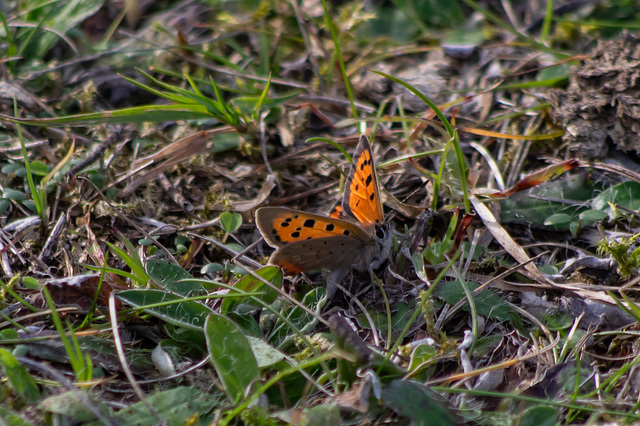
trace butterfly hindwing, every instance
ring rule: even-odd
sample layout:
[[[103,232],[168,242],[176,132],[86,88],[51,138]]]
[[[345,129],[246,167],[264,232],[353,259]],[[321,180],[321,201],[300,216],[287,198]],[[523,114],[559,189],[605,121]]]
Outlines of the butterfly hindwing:
[[[343,237],[366,241],[371,240],[372,236],[356,225],[347,221],[343,220],[281,207],[263,207],[256,212],[256,223],[267,243],[273,247],[279,247],[293,243],[331,237]]]
[[[382,224],[384,219],[382,206],[379,189],[371,147],[367,137],[361,134],[360,139],[353,158],[353,162],[346,182],[342,205],[343,214],[349,215],[354,217],[368,229]]]
[[[359,256],[354,254],[363,253],[367,244],[362,240],[350,237],[340,236],[326,237],[289,243],[279,248],[270,258],[270,263],[281,267],[286,274],[296,274],[301,272],[316,271],[323,269],[340,269],[349,270],[353,264],[358,262]]]

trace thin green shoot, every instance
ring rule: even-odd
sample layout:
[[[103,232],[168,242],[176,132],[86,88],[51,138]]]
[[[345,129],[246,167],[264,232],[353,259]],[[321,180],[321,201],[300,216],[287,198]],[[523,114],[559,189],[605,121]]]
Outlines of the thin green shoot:
[[[358,115],[355,105],[354,97],[348,76],[342,55],[340,50],[339,41],[336,29],[331,19],[326,2],[326,0],[322,0],[322,3],[328,28],[331,34],[335,49],[335,54],[339,64],[347,93],[348,98],[350,102],[352,113],[354,118],[357,119]]]
[[[43,286],[42,290],[48,305],[51,312],[51,317],[62,342],[77,380],[81,382],[90,381],[92,377],[92,362],[89,354],[83,355],[80,346],[74,333],[72,327],[68,327],[71,335],[72,341],[70,342],[66,334],[64,327],[56,309],[55,304],[47,288]]]
[[[107,243],[108,247],[123,261],[127,264],[131,270],[135,281],[141,285],[145,285],[150,280],[148,276],[145,271],[141,261],[137,255],[135,249],[131,250],[132,246],[128,253],[121,249],[111,243]]]
[[[553,10],[554,0],[547,0],[547,4],[545,16],[542,27],[540,39],[543,44],[547,41],[549,36],[551,24],[553,17]]]
[[[405,87],[418,97],[434,111],[444,126],[450,138],[446,145],[453,144],[458,162],[458,172],[465,209],[468,212],[472,211],[468,197],[467,180],[468,168],[460,147],[458,135],[447,119],[434,102],[414,87],[400,79],[379,71],[371,70],[375,73],[393,81]],[[437,208],[438,194],[441,183],[442,173],[440,173],[438,181],[434,181],[434,186],[433,209]],[[443,171],[442,167],[444,167],[446,156],[446,147],[441,167],[441,172]]]
[[[382,370],[386,363],[390,362],[391,356],[396,353],[398,348],[409,331],[409,330],[417,318],[423,311],[424,304],[428,302],[431,294],[437,285],[444,277],[448,271],[461,254],[460,249],[440,272],[429,288],[420,295],[420,299],[419,306],[415,309],[413,314],[406,324],[402,331],[400,333],[394,344],[387,353],[384,360],[379,367],[377,371],[378,375]]]
[[[108,256],[109,252],[105,252],[103,265],[100,272],[100,276],[98,284],[95,291],[95,294],[88,312],[83,321],[78,328],[80,330],[84,328],[90,324],[93,319],[94,313],[97,307],[98,299],[102,287],[104,282],[104,278],[106,274]]]
[[[252,115],[252,119],[254,122],[259,120],[260,113],[262,106],[267,98],[268,92],[270,87],[272,74],[270,72],[269,74],[269,78],[262,93],[255,106]]]
[[[13,39],[12,34],[10,30],[5,17],[0,8],[0,19],[2,23],[6,36],[5,38],[7,42],[8,47],[5,53],[5,57],[9,58],[17,56],[17,49]],[[10,61],[8,64],[9,70],[12,71],[15,66],[15,61]]]
[[[46,216],[46,192],[45,195],[44,200],[41,200],[40,194],[35,184],[32,172],[24,138],[20,124],[16,123],[16,128],[21,145],[21,149],[25,165],[27,179],[29,188],[39,216],[45,226],[49,223]],[[14,97],[14,114],[17,118],[18,115],[17,102]]]

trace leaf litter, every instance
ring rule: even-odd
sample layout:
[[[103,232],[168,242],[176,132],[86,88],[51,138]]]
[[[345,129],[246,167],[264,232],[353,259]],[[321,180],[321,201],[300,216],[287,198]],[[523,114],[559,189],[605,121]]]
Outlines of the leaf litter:
[[[240,424],[405,422],[451,424],[539,422],[637,422],[636,341],[640,310],[635,304],[640,254],[637,235],[640,188],[636,116],[637,38],[622,30],[601,41],[597,32],[568,35],[555,23],[550,34],[509,32],[475,2],[452,2],[436,14],[420,7],[416,14],[352,3],[329,7],[330,26],[319,2],[300,7],[274,2],[272,11],[239,2],[227,7],[196,2],[169,3],[166,10],[150,4],[129,11],[98,1],[76,11],[59,41],[49,33],[17,59],[15,46],[29,47],[29,27],[13,26],[25,6],[10,2],[4,36],[3,91],[0,106],[0,263],[2,267],[0,340],[3,396],[0,419],[44,424],[57,417],[74,422]],[[378,271],[352,274],[331,304],[323,305],[323,273],[287,278],[265,263],[271,253],[254,226],[252,211],[263,205],[277,205],[327,214],[339,199],[350,160],[330,143],[306,140],[320,135],[352,153],[358,137],[358,122],[367,122],[387,211],[396,236],[391,260]],[[337,32],[359,119],[353,117],[330,31]],[[518,7],[493,11],[508,27],[515,16],[528,23],[538,16]],[[452,134],[415,92],[419,91],[437,105],[456,132]],[[128,21],[97,37],[88,28],[107,28],[120,12]],[[577,10],[578,17],[599,15],[601,5]],[[47,288],[57,309],[53,311],[41,294]],[[427,40],[419,18],[434,25]],[[53,316],[62,321],[65,338],[53,327]],[[479,21],[492,26],[492,34],[476,30]],[[451,22],[459,33],[451,33],[441,22]],[[405,81],[404,86],[370,70]],[[75,34],[69,27],[84,23]]]

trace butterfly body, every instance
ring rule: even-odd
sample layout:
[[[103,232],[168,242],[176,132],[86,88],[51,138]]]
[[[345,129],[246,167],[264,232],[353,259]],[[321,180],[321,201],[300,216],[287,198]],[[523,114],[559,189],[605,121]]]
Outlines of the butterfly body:
[[[371,149],[367,137],[362,135],[356,151],[342,201],[342,211],[339,217],[321,215],[280,207],[263,207],[256,212],[256,224],[268,244],[277,249],[271,257],[269,263],[280,266],[287,275],[326,269],[330,271],[327,280],[328,284],[340,282],[352,268],[359,270],[379,267],[389,256],[392,240],[388,227],[383,224],[384,217]]]

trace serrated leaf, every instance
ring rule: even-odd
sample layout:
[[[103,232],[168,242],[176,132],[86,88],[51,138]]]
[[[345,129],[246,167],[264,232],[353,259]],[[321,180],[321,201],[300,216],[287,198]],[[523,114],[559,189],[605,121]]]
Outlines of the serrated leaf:
[[[257,362],[247,338],[237,324],[225,317],[217,314],[212,314],[207,317],[205,328],[205,335],[211,361],[222,382],[228,397],[235,404],[248,395],[251,384],[260,378],[259,370]]]

